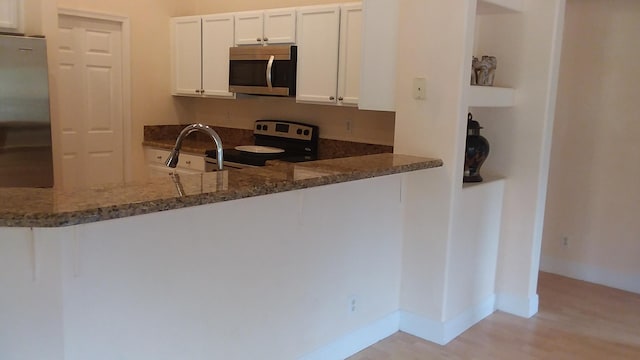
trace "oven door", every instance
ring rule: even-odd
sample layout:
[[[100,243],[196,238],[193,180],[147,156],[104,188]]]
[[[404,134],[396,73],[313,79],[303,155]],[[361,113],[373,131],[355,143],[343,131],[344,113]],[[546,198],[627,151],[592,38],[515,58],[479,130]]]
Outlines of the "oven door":
[[[283,46],[247,46],[230,48],[229,77],[229,91],[244,94],[286,96],[294,96],[296,87],[297,47],[289,45]]]

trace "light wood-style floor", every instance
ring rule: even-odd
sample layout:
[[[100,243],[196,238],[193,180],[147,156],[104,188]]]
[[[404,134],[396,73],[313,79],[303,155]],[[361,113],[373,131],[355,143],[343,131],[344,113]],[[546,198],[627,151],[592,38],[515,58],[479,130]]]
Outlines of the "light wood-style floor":
[[[353,356],[348,360],[363,360],[482,359],[501,360],[542,359],[546,360],[569,359],[573,360],[598,359],[640,359],[640,295],[546,273],[540,273],[538,290],[540,301],[539,312],[532,319],[525,319],[499,312],[493,314],[476,325],[445,346],[440,346],[400,332],[372,346]]]

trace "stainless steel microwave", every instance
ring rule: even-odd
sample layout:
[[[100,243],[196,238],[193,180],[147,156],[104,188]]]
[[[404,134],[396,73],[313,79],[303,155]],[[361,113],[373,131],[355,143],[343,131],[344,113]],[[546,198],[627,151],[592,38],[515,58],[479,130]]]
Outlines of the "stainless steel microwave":
[[[252,46],[232,47],[229,51],[229,91],[242,94],[285,96],[294,96],[296,92],[297,47],[293,45],[271,45],[269,46]]]

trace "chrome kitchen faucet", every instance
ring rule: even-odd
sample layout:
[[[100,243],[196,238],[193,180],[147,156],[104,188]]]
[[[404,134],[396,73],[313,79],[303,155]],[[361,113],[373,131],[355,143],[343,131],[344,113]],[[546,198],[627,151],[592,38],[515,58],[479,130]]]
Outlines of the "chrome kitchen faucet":
[[[176,168],[178,161],[180,148],[181,150],[182,143],[185,137],[194,132],[202,132],[209,135],[215,143],[216,147],[216,155],[218,170],[223,171],[223,152],[222,141],[216,131],[207,125],[196,123],[186,127],[182,130],[177,139],[174,147],[167,159],[165,165],[172,168]]]

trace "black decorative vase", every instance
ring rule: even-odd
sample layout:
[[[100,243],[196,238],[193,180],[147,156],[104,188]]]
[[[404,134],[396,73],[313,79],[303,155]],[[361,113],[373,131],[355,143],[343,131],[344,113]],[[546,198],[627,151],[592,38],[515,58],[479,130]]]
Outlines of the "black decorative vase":
[[[483,180],[480,174],[480,168],[488,156],[490,148],[488,141],[484,137],[480,135],[480,129],[482,129],[477,121],[473,120],[472,114],[469,112],[467,126],[466,149],[464,168],[464,175],[463,182],[482,182]]]

